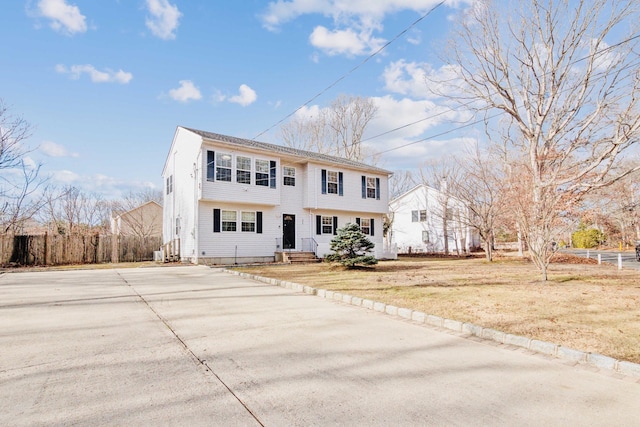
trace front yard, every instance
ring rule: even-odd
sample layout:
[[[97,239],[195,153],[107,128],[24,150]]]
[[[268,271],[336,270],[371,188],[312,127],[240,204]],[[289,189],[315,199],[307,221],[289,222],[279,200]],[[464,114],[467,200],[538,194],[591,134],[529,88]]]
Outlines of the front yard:
[[[540,282],[538,270],[527,260],[512,256],[498,256],[494,263],[488,263],[482,258],[417,258],[401,257],[395,261],[383,261],[371,268],[347,270],[338,265],[325,263],[298,265],[279,264],[238,268],[252,274],[281,279],[404,307],[447,318],[472,323],[506,332],[551,342],[579,350],[603,354],[617,359],[640,363],[640,272],[636,270],[619,270],[613,265],[597,265],[567,255],[550,265],[548,282]]]

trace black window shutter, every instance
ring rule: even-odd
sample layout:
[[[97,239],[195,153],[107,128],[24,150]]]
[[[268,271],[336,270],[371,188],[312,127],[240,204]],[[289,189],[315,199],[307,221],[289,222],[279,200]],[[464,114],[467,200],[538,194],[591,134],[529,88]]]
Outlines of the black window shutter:
[[[360,225],[360,218],[357,217],[356,220],[356,224],[359,225]]]
[[[276,188],[276,161],[270,161],[270,188]]]
[[[213,231],[216,232],[220,232],[221,230],[221,210],[219,209],[214,209],[213,214],[213,222],[214,220]]]
[[[322,194],[326,194],[327,190],[327,173],[326,169],[322,169],[321,172],[321,192]]]
[[[339,217],[335,216],[333,218],[333,234],[336,235],[337,235],[338,222],[338,218]]]
[[[263,212],[259,211],[257,212],[256,213],[256,233],[261,234],[262,232],[262,213]]]
[[[213,151],[208,150],[207,153],[207,181],[214,181],[215,179],[215,152]]]
[[[338,192],[339,196],[343,196],[343,174],[344,173],[340,172],[338,174]]]
[[[320,215],[316,215],[316,233],[317,235],[321,235],[322,233],[322,219]]]
[[[370,223],[370,235],[373,236],[374,236],[374,220],[375,219],[371,218]]]
[[[380,200],[380,178],[376,178],[376,199],[379,200]]]
[[[361,194],[363,199],[366,199],[367,195],[366,180],[366,176],[363,175],[361,178],[362,187],[361,190]]]

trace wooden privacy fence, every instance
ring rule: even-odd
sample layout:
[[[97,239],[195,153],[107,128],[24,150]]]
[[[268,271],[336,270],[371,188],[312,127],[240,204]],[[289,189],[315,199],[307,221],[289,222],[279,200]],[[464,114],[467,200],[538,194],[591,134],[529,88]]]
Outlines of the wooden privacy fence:
[[[0,264],[4,266],[9,265],[57,265],[120,262],[132,262],[153,260],[154,251],[158,251],[162,243],[162,237],[154,237],[142,238],[134,236],[125,236],[90,234],[83,235],[0,235]]]

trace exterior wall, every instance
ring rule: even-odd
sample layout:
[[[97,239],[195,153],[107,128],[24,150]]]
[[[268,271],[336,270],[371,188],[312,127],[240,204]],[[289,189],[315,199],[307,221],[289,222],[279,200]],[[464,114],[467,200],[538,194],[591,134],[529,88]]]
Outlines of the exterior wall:
[[[199,172],[198,168],[201,143],[200,137],[182,128],[178,128],[163,171],[164,190],[163,217],[163,242],[168,242],[175,239],[180,239],[180,247],[181,257],[191,257],[196,253],[197,223],[197,205],[198,189],[196,185],[197,176]],[[167,195],[167,180],[168,176],[173,176],[173,190]],[[179,225],[175,226],[178,219]]]
[[[441,193],[433,188],[421,185],[390,203],[390,209],[393,220],[390,241],[397,244],[399,253],[416,252],[444,252],[444,231],[440,198]],[[469,228],[456,219],[454,213],[453,219],[448,221],[448,250],[453,253],[458,250],[462,252],[467,251],[474,243],[474,238]],[[455,199],[449,199],[449,209],[453,211],[462,211],[467,208],[459,201]],[[419,211],[426,210],[426,221],[412,222],[412,211]],[[423,240],[423,232],[428,232],[428,241]]]
[[[280,164],[280,159],[276,156],[269,156],[262,153],[256,153],[249,151],[234,149],[221,145],[206,143],[202,148],[200,161],[201,179],[200,185],[202,189],[200,197],[202,201],[229,202],[255,204],[255,203],[273,206],[280,204],[282,181],[282,170]],[[229,154],[231,158],[231,181],[210,181],[207,177],[207,151]],[[276,188],[272,188],[255,184],[255,159],[276,161]],[[236,162],[237,156],[243,156],[251,158],[251,184],[236,183]]]
[[[356,223],[356,218],[368,218],[374,220],[374,235],[367,236],[370,241],[375,244],[372,254],[377,258],[384,258],[383,227],[384,215],[370,212],[361,212],[345,213],[344,211],[328,210],[311,210],[310,221],[313,225],[313,238],[318,243],[317,254],[320,257],[324,257],[330,253],[330,242],[335,236],[335,232],[331,234],[326,234],[322,232],[318,235],[316,224],[316,216],[337,217],[337,229],[344,227],[348,223]]]
[[[383,214],[388,212],[388,176],[344,168],[331,165],[322,165],[318,163],[309,163],[305,172],[306,184],[306,190],[303,202],[305,208],[312,209],[328,209],[357,212],[367,212]],[[343,172],[343,195],[333,194],[322,194],[322,169]],[[380,179],[380,199],[370,198],[362,198],[362,175]]]
[[[198,262],[228,264],[248,262],[255,262],[250,259],[264,259],[273,261],[277,246],[277,240],[281,235],[281,214],[279,209],[262,205],[255,205],[212,202],[200,202],[198,227],[199,235]],[[237,211],[237,230],[214,232],[214,209]],[[262,233],[241,231],[241,211],[262,212]]]

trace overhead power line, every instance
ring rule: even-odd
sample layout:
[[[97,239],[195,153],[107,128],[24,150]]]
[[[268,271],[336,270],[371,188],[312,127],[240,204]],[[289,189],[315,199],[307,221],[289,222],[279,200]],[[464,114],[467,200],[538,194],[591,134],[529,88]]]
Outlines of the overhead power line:
[[[300,110],[328,91],[361,67],[371,59],[381,52],[394,42],[427,17],[434,11],[444,4],[446,0],[443,0],[413,22],[381,47],[367,57],[357,65],[344,74],[324,89],[311,98],[292,112],[277,122],[261,132],[252,139],[255,140],[272,129],[291,117]]]

